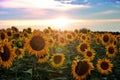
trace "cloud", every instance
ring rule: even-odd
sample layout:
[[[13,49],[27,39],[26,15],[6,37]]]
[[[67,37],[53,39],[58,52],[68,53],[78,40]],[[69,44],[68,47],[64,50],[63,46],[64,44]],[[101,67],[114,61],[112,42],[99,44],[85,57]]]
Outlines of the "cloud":
[[[97,16],[108,15],[113,14],[120,13],[119,11],[115,10],[104,10],[106,11],[97,12],[90,15],[91,16]]]
[[[58,1],[50,0],[33,0],[35,1],[31,0],[4,0],[6,1],[2,1],[0,4],[0,7],[9,8],[34,8],[49,9],[66,10],[77,8],[89,8],[92,6],[86,5],[76,5],[68,4],[64,4]],[[67,0],[69,2],[72,0]]]
[[[117,13],[119,12],[115,10],[108,10],[106,11],[101,12],[98,14],[104,14],[104,15]]]

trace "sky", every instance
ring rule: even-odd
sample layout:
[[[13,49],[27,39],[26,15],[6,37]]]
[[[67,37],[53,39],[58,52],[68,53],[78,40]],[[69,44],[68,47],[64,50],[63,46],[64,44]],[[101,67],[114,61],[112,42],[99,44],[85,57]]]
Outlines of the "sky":
[[[120,32],[120,0],[0,0],[0,28],[6,28],[11,26],[15,26],[21,29],[25,28],[30,27],[34,29],[43,29],[49,26],[53,27],[52,28],[64,30],[71,30],[76,29],[87,28],[94,31],[114,31]]]

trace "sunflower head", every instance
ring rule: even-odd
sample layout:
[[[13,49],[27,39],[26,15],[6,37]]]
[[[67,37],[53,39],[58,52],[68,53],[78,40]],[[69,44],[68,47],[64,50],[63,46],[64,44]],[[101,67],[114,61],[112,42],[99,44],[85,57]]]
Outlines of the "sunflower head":
[[[12,32],[18,32],[19,31],[17,27],[13,26],[11,28]]]
[[[62,36],[60,36],[59,39],[58,43],[62,46],[65,46],[66,43],[66,39]]]
[[[32,54],[30,55],[34,55],[38,56],[44,54],[46,52],[48,52],[48,41],[47,41],[45,36],[42,32],[38,31],[34,31],[32,35],[28,38],[26,44],[25,43],[27,50]]]
[[[7,36],[5,30],[1,30],[0,33],[0,39],[2,40],[6,39]]]
[[[117,52],[117,49],[115,45],[113,44],[109,44],[111,45],[107,45],[106,48],[106,53],[108,57],[115,57]]]
[[[111,71],[112,73],[112,69],[113,65],[110,60],[106,59],[99,59],[97,65],[98,71],[103,74],[107,74],[106,75],[110,73]]]
[[[80,80],[85,79],[88,74],[90,74],[91,70],[95,69],[94,68],[92,64],[92,63],[87,60],[83,59],[85,60],[74,60],[72,64],[72,72],[73,76],[76,80]]]
[[[74,39],[72,32],[67,32],[66,35],[66,40],[69,41],[73,41]]]
[[[7,29],[6,33],[9,38],[12,37],[12,33],[11,29]]]
[[[85,50],[89,48],[89,44],[87,42],[83,42],[81,43],[77,46],[78,53],[79,52],[81,54],[82,54],[86,51]]]
[[[0,57],[1,65],[3,65],[3,67],[8,68],[12,65],[12,62],[15,56],[16,56],[13,49],[11,47],[9,43],[7,42],[3,42],[2,47],[2,51],[0,51]]]
[[[84,56],[86,59],[93,60],[95,56],[95,51],[94,50],[89,48],[90,49],[86,49],[85,52]]]
[[[102,35],[102,44],[106,45],[110,43],[111,39],[110,36],[112,35],[109,33],[105,33],[103,34]]]
[[[48,43],[49,47],[53,47],[55,43],[55,41],[53,37],[48,37]]]
[[[19,59],[23,58],[24,54],[24,49],[17,48],[16,50],[15,48],[15,52],[18,58]]]
[[[53,67],[56,68],[57,68],[63,65],[65,58],[64,54],[63,53],[59,53],[57,54],[53,54],[53,55],[50,60]]]

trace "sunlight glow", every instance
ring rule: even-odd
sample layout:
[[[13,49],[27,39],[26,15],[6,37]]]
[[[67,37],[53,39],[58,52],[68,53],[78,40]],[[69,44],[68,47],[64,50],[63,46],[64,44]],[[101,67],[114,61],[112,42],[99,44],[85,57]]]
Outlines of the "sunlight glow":
[[[75,22],[83,22],[83,20],[76,20],[70,19],[64,16],[60,16],[62,17],[53,18],[55,19],[46,20],[45,23],[46,24],[54,27],[60,29],[62,29],[65,28],[63,29],[67,28],[68,25]]]

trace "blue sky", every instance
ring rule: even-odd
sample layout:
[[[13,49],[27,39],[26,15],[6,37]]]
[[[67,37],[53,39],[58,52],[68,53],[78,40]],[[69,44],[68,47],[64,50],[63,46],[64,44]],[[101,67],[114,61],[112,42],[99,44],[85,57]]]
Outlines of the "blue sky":
[[[93,30],[97,30],[99,29],[104,30],[108,30],[119,31],[120,29],[120,0],[0,0],[0,20],[1,26],[6,26],[8,22],[12,21],[13,24],[15,20],[19,21],[32,20],[35,22],[35,20],[39,20],[39,21],[51,19],[55,19],[55,18],[63,16],[68,18],[70,20],[84,20],[84,23],[80,22],[75,22],[77,23],[72,24],[72,26],[68,25],[71,27],[72,30],[74,25],[75,28],[80,28],[85,27],[89,28]],[[37,27],[37,23],[33,23],[36,25]],[[22,26],[22,21],[20,25]],[[8,25],[10,25],[9,23]],[[65,29],[67,29],[66,27]],[[27,25],[27,22],[26,23]],[[81,26],[83,27],[80,27]],[[111,27],[108,27],[109,26]]]

